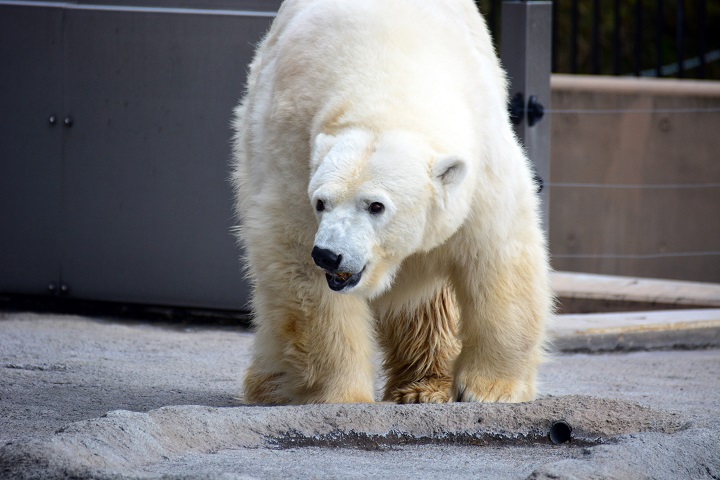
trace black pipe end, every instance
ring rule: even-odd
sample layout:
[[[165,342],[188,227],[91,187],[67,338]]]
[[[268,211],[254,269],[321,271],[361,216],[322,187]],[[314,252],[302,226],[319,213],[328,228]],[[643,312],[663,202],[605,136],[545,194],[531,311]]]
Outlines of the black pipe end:
[[[567,422],[560,420],[552,423],[549,431],[548,436],[551,442],[556,445],[562,444],[570,441],[572,436],[572,428]]]

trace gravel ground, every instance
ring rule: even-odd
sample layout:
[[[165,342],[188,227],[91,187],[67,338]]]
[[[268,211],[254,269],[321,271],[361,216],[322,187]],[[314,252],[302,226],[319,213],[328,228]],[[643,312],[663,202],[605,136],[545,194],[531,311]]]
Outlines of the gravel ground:
[[[233,328],[182,328],[100,320],[75,316],[14,313],[0,313],[0,478],[368,478],[720,478],[720,350],[678,350],[591,354],[558,354],[541,369],[542,399],[522,405],[480,405],[464,404],[401,406],[385,404],[288,407],[240,407],[242,376],[250,358],[253,335]],[[551,421],[563,419],[573,426],[573,441],[553,446],[545,437]]]

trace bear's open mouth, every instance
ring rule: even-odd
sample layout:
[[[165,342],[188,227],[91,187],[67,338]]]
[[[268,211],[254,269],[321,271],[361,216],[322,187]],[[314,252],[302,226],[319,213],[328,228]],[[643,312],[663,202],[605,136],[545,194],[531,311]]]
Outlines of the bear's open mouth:
[[[329,288],[335,291],[339,291],[353,287],[358,284],[361,279],[364,269],[359,272],[354,274],[349,272],[330,272],[325,269],[325,275]]]

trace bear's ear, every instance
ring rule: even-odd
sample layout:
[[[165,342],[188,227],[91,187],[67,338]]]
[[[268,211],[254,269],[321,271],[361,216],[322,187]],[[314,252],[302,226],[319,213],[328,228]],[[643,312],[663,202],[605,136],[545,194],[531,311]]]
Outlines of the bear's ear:
[[[437,158],[433,169],[434,179],[439,182],[445,195],[445,198],[461,184],[467,178],[467,162],[462,158],[458,156],[443,156]]]
[[[311,167],[316,168],[334,145],[337,137],[323,133],[319,133],[315,138],[313,142],[311,157]]]

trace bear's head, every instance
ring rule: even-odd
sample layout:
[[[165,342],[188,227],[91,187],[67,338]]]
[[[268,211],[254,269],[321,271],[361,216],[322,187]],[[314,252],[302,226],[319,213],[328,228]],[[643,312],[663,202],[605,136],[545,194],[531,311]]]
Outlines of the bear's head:
[[[354,128],[344,130],[336,135],[320,134],[315,138],[311,163],[311,175],[308,192],[319,223],[312,252],[315,263],[325,271],[328,286],[335,291],[350,292],[368,297],[374,297],[389,288],[403,260],[414,253],[431,250],[444,242],[459,229],[469,212],[472,194],[470,165],[462,156],[436,151],[421,135],[404,131],[376,133]]]

